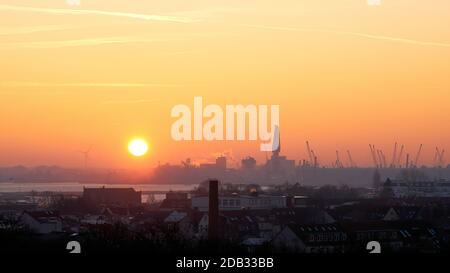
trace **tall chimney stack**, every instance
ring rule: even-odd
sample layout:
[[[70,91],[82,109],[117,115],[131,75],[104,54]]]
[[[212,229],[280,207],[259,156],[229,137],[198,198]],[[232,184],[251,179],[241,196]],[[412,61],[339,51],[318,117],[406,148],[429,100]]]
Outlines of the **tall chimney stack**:
[[[219,207],[218,184],[218,180],[210,180],[209,183],[209,199],[208,226],[208,239],[211,240],[216,240],[218,237],[218,229],[219,211]]]

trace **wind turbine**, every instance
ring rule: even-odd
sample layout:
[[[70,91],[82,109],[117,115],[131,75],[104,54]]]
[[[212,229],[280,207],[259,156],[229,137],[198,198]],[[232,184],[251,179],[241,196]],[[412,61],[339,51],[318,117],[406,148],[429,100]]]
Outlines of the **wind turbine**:
[[[79,151],[82,155],[83,153],[84,159],[84,168],[87,169],[87,165],[89,157],[89,154],[91,150],[92,146],[90,145],[88,149]]]

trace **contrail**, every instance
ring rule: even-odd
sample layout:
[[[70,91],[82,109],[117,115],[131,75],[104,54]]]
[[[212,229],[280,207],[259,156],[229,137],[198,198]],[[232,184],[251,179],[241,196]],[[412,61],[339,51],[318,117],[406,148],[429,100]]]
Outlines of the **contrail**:
[[[348,35],[366,38],[370,39],[383,40],[402,43],[409,44],[424,46],[450,47],[450,44],[446,43],[432,42],[416,40],[395,37],[379,35],[347,31],[330,30],[320,29],[313,29],[286,27],[269,26],[259,25],[243,25],[249,27],[266,29],[273,30],[297,31],[300,32],[317,32],[337,34],[344,35]]]
[[[43,8],[39,8],[19,6],[4,5],[0,5],[0,11],[10,11],[33,12],[37,13],[58,14],[81,15],[99,15],[104,16],[123,17],[133,19],[143,20],[160,21],[182,23],[189,23],[196,21],[189,18],[174,16],[141,14],[133,13],[117,12],[97,10],[73,9],[65,9]]]
[[[86,39],[64,40],[49,41],[27,42],[20,42],[4,43],[0,45],[0,49],[12,49],[23,48],[44,49],[53,48],[74,47],[87,46],[106,45],[111,44],[134,43],[146,43],[166,41],[170,39],[164,38],[165,39],[155,38],[149,38],[131,37],[125,36],[121,37],[120,36],[116,37],[106,37]]]

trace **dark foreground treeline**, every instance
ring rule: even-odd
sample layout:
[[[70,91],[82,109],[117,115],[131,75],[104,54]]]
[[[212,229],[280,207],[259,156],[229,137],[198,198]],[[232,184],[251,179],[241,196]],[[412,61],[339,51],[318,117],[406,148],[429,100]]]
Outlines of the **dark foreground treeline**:
[[[240,245],[236,242],[226,241],[217,241],[212,243],[206,240],[188,240],[181,238],[174,233],[169,231],[162,237],[158,239],[150,239],[131,231],[124,224],[118,223],[113,225],[107,224],[94,226],[87,232],[80,234],[57,233],[42,235],[37,234],[25,229],[15,230],[0,230],[0,253],[41,253],[45,252],[56,253],[68,253],[71,251],[66,249],[68,242],[73,241],[79,242],[83,253],[96,253],[115,252],[119,253],[138,252],[169,254],[179,253],[200,254],[206,255],[215,253],[230,254],[248,253],[248,249]],[[267,253],[271,251],[267,246],[256,250],[256,253]]]
[[[57,233],[42,235],[36,234],[25,229],[15,230],[0,230],[0,253],[16,254],[33,254],[52,253],[59,254],[70,253],[71,249],[67,249],[67,244],[72,241],[76,241],[80,243],[82,253],[87,254],[122,253],[153,253],[166,256],[183,255],[206,255],[210,256],[221,255],[235,256],[244,255],[287,255],[297,253],[288,249],[276,248],[269,242],[259,246],[251,247],[245,246],[236,241],[227,240],[209,241],[207,239],[199,240],[189,240],[181,238],[174,233],[168,231],[163,237],[156,239],[150,239],[133,232],[127,229],[126,225],[118,223],[111,225],[110,224],[93,226],[89,231],[78,234]],[[417,248],[391,249],[388,247],[383,247],[383,253],[392,254],[412,254],[423,253],[423,249]],[[345,251],[334,252],[332,253],[364,254],[368,253],[364,246],[349,242]],[[450,254],[450,245],[440,247],[442,248],[434,254]]]

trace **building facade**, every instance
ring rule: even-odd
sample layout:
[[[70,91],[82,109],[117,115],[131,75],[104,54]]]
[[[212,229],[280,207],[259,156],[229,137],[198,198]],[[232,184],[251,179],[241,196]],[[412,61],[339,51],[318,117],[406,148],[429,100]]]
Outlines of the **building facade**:
[[[413,181],[397,180],[393,180],[387,179],[383,186],[384,192],[396,198],[411,197],[450,197],[450,181],[443,180],[427,181]]]
[[[262,209],[285,208],[287,205],[286,196],[281,196],[259,195],[255,196],[241,195],[236,195],[232,194],[234,195],[219,196],[219,210],[231,210],[254,209]],[[208,196],[193,196],[191,199],[191,207],[200,211],[208,211]]]
[[[104,205],[134,206],[141,204],[142,200],[142,194],[140,191],[136,191],[132,188],[107,188],[104,187],[100,188],[84,188],[83,193],[83,200],[84,204],[89,206],[96,207]]]

